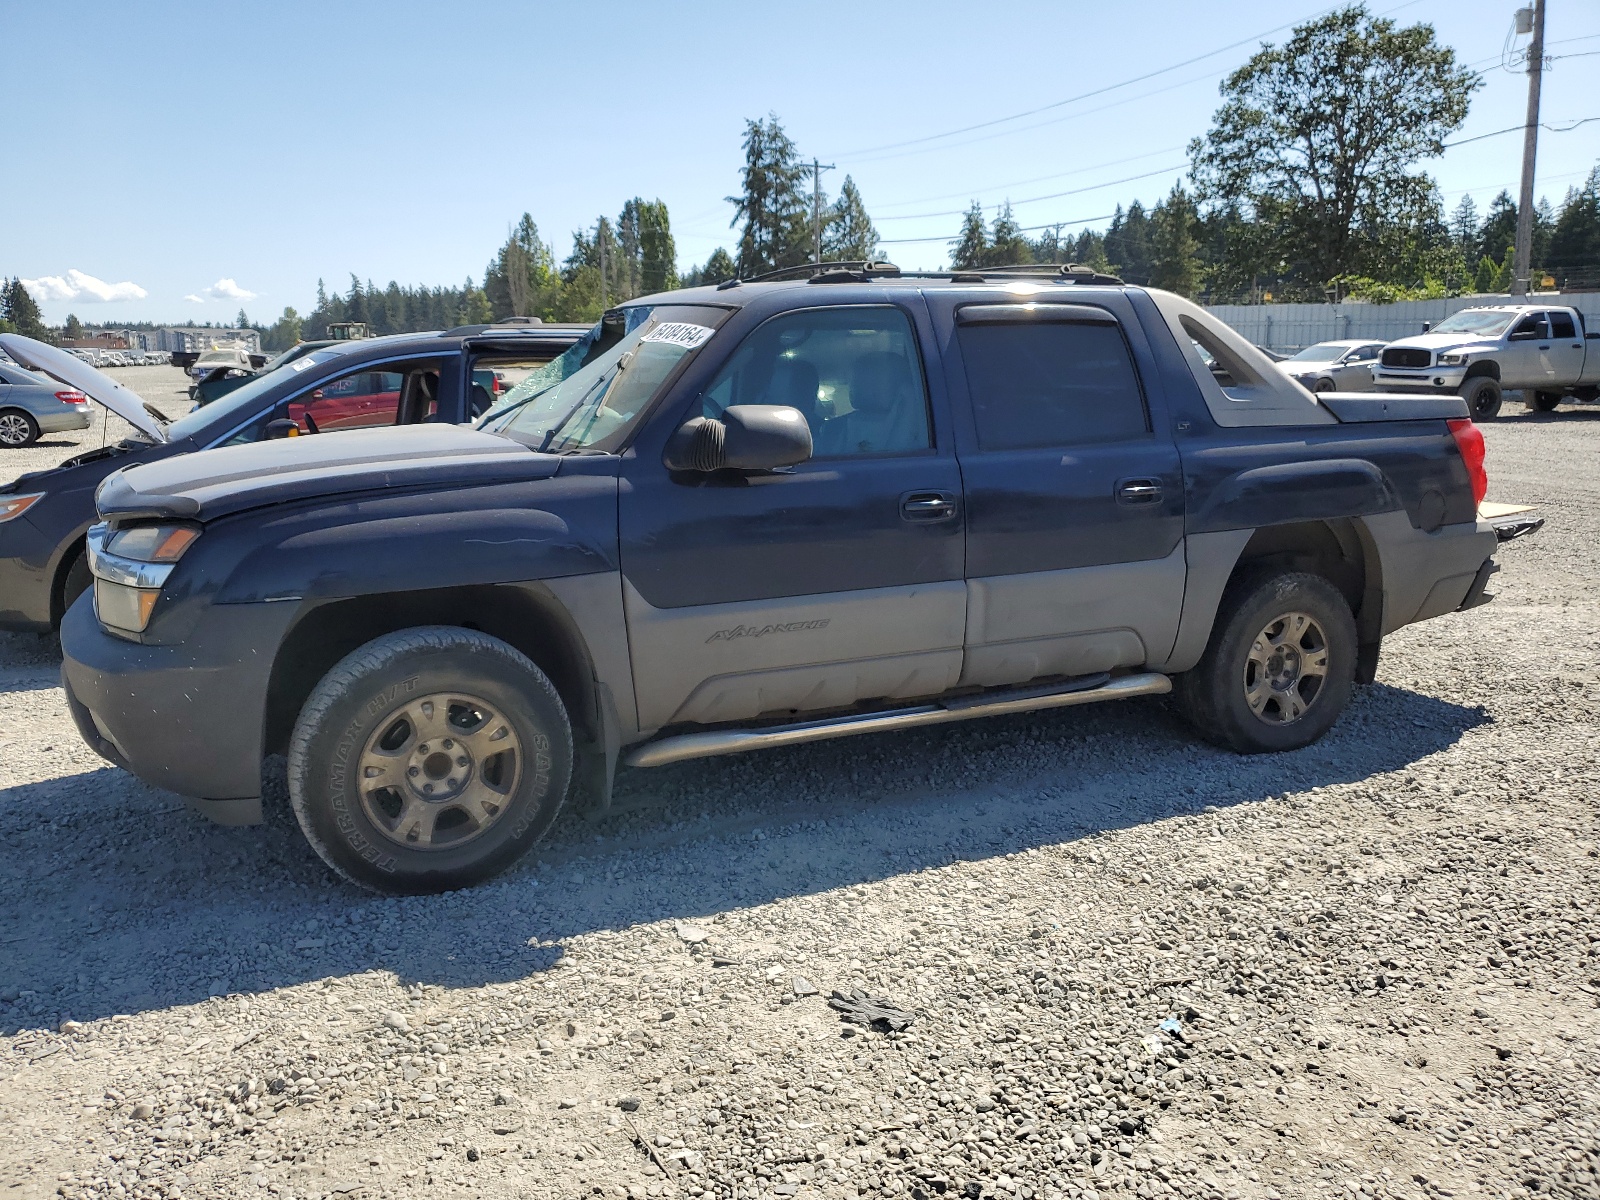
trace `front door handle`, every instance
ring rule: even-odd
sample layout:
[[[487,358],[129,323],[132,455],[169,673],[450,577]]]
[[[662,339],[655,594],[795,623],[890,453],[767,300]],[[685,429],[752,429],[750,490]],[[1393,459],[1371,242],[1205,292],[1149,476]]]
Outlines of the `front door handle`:
[[[929,523],[950,520],[957,515],[956,497],[948,492],[909,492],[901,498],[900,510],[903,520],[919,523]]]
[[[1159,479],[1140,478],[1120,481],[1115,492],[1118,503],[1130,505],[1144,505],[1157,503],[1162,499],[1163,491]]]

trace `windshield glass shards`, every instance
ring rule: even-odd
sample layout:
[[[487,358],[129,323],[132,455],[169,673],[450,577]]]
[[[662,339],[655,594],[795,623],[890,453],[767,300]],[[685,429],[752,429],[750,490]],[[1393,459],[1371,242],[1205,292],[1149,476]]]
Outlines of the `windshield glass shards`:
[[[1445,319],[1432,328],[1431,333],[1470,333],[1494,336],[1501,334],[1518,314],[1499,310],[1463,310]]]
[[[582,341],[537,374],[548,374],[543,386],[530,387],[520,399],[514,393],[482,419],[477,428],[506,436],[543,451],[611,450],[619,446],[677,366],[706,343],[729,313],[724,309],[667,305],[654,308],[630,331],[596,354],[593,342],[582,357]],[[559,364],[569,355],[575,355],[563,369]],[[600,341],[599,326],[590,334]],[[571,370],[573,360],[582,364]]]

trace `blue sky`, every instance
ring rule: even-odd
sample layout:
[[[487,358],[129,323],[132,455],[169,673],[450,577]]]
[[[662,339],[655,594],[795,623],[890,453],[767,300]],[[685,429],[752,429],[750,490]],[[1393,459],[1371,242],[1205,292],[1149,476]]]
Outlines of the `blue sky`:
[[[0,274],[55,280],[38,290],[47,319],[230,320],[241,306],[257,319],[311,306],[318,277],[343,291],[352,271],[378,282],[443,283],[475,278],[524,209],[564,258],[573,232],[636,194],[668,202],[683,267],[734,241],[725,197],[736,190],[743,120],[776,112],[803,152],[839,166],[823,179],[832,192],[851,173],[896,263],[938,268],[966,203],[1013,201],[1022,224],[1102,225],[1117,202],[1156,200],[1184,173],[1184,143],[1207,128],[1221,78],[1275,30],[1325,10],[1316,0],[1146,0],[1138,6],[1049,2],[764,3],[354,2],[39,4],[0,0],[9,106],[0,194]],[[1407,23],[1426,21],[1485,77],[1461,139],[1522,123],[1527,79],[1498,66],[1517,0],[1375,0],[1370,7]],[[1544,121],[1557,126],[1600,115],[1600,7],[1586,0],[1549,0],[1547,37],[1556,60],[1544,83]],[[1468,191],[1483,205],[1519,179],[1520,137],[1509,133],[1458,146],[1430,166],[1451,208]],[[1541,133],[1538,191],[1554,203],[1600,159],[1600,120],[1567,133]],[[1044,112],[952,137],[932,136],[1048,106]]]

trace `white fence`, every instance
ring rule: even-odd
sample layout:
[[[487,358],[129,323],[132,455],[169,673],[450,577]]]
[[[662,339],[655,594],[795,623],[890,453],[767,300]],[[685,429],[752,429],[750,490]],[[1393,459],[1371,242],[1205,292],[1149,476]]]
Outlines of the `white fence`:
[[[1207,310],[1258,346],[1279,351],[1294,351],[1322,341],[1353,339],[1392,341],[1422,333],[1424,323],[1436,323],[1463,308],[1510,302],[1510,297],[1482,295],[1384,304],[1360,303],[1329,304],[1299,303],[1252,305],[1218,305]],[[1600,291],[1565,295],[1547,293],[1531,298],[1531,302],[1575,307],[1584,313],[1589,329],[1600,329]]]

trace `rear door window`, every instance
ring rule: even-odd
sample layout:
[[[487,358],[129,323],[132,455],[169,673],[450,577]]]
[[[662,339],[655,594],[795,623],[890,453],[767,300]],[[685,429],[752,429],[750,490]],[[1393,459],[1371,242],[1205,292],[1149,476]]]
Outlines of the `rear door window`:
[[[1065,446],[1121,440],[1149,434],[1149,422],[1134,364],[1120,328],[1113,323],[1025,320],[1014,322],[960,323],[958,335],[981,450],[996,451]]]
[[[1559,339],[1570,339],[1578,337],[1575,324],[1571,315],[1564,312],[1551,312],[1550,317],[1553,337]]]

